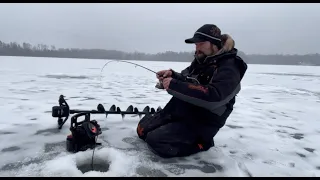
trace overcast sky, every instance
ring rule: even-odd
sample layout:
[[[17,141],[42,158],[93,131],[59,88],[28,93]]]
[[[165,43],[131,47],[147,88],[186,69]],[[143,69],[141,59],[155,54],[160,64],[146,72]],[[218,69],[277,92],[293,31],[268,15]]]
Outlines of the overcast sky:
[[[263,54],[296,54],[319,53],[320,27],[320,4],[224,4],[196,4],[192,3],[186,4],[112,4],[108,3],[102,4],[50,4],[5,4],[1,3],[0,8],[0,40],[6,42],[15,41],[20,43],[27,42],[34,44],[42,43],[58,47],[95,48],[121,50],[130,52],[135,51],[154,53],[166,51],[190,51],[194,49],[194,45],[185,44],[183,40],[193,36],[194,31],[204,24],[216,24],[223,32],[231,35],[235,40],[238,49],[248,54],[256,53]]]

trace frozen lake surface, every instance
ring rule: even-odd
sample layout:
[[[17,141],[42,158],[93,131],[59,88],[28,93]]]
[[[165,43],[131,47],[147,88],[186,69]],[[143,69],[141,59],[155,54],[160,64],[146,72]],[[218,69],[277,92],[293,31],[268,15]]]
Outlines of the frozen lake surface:
[[[124,110],[131,104],[141,110],[147,105],[155,108],[164,106],[171,96],[164,91],[154,88],[157,81],[154,74],[141,68],[122,63],[111,63],[103,70],[103,78],[100,80],[100,71],[106,60],[63,59],[51,58],[11,57],[0,57],[0,115],[0,176],[320,176],[320,128],[320,67],[290,66],[249,65],[247,73],[243,80],[242,89],[238,96],[234,111],[215,138],[215,146],[208,151],[184,158],[162,159],[150,153],[145,144],[136,136],[136,128],[139,117],[126,116],[123,120],[120,115],[109,115],[107,119],[102,115],[92,115],[102,127],[103,132],[98,139],[104,145],[95,150],[94,161],[97,171],[88,171],[91,162],[92,150],[71,154],[65,151],[65,138],[69,134],[70,118],[61,130],[57,130],[57,119],[51,117],[51,107],[58,105],[58,98],[60,94],[65,95],[70,107],[76,109],[95,109],[100,102],[107,110],[114,104]],[[170,68],[179,71],[188,66],[188,63],[133,61],[156,71]]]

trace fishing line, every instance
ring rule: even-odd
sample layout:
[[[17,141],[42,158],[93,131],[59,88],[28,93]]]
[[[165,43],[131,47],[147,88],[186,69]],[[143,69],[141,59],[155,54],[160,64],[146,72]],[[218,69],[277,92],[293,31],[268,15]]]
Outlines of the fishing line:
[[[157,72],[155,72],[155,71],[141,65],[131,62],[123,60],[111,60],[106,63],[105,64],[102,68],[100,74],[100,85],[101,83],[102,73],[104,68],[110,63],[113,62],[121,62],[131,64],[137,66],[138,66],[147,70],[154,73],[155,74],[157,74]]]
[[[93,163],[94,165],[93,161],[94,155],[96,144],[98,137],[98,135],[95,139],[95,143],[93,149],[92,157],[91,161],[91,165],[92,171],[94,171],[94,167]]]

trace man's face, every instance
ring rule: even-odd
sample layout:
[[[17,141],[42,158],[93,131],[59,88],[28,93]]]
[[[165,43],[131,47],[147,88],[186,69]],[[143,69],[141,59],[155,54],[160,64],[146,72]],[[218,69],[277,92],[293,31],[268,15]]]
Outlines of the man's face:
[[[206,56],[212,55],[214,53],[213,50],[213,45],[208,41],[203,42],[195,43],[196,49],[196,54],[198,57],[199,58]]]

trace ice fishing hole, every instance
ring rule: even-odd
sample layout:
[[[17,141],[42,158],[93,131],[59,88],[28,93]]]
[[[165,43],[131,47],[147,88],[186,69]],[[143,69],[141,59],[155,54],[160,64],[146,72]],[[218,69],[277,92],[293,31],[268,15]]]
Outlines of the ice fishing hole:
[[[90,171],[107,172],[109,170],[110,162],[107,160],[100,159],[94,158],[93,163],[93,167],[92,169],[92,164],[91,157],[89,160],[88,158],[85,162],[77,163],[77,168],[83,173],[89,172]]]

